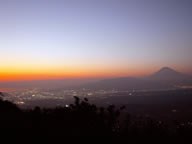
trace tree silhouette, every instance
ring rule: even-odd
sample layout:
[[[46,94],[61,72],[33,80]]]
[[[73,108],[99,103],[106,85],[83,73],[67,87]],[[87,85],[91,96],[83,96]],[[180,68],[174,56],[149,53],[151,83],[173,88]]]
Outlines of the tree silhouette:
[[[89,103],[89,100],[87,98],[81,99],[77,97],[74,97],[75,102],[68,107],[58,107],[51,109],[43,109],[39,107],[35,107],[34,109],[20,109],[14,104],[8,101],[0,100],[0,129],[3,133],[2,137],[4,137],[8,140],[15,140],[21,136],[33,140],[37,139],[44,140],[48,140],[48,142],[63,140],[67,138],[76,137],[75,139],[71,138],[74,142],[78,142],[80,139],[84,140],[88,137],[97,138],[105,138],[109,140],[120,141],[129,141],[133,140],[135,141],[162,140],[171,137],[175,138],[180,137],[190,138],[192,135],[192,127],[190,122],[183,124],[179,123],[175,123],[173,128],[170,127],[162,122],[156,121],[149,118],[141,117],[136,118],[132,119],[130,115],[128,115],[122,121],[120,118],[122,111],[125,107],[116,108],[113,104],[107,107],[97,107],[96,105]]]

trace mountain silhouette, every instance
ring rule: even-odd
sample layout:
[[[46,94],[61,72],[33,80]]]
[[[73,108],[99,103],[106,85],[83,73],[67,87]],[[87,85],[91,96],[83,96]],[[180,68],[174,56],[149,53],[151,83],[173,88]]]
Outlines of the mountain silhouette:
[[[180,78],[184,78],[185,76],[185,75],[174,70],[168,67],[163,67],[163,68],[156,72],[150,76],[149,75],[148,79],[157,80],[174,80]]]
[[[152,76],[147,77],[147,80],[158,81],[158,82],[170,84],[175,85],[188,85],[192,84],[192,77],[176,71],[168,67],[163,67],[163,68],[151,75]]]
[[[162,68],[157,72],[154,74],[159,75],[182,75],[182,74],[168,67],[164,67]]]
[[[84,88],[93,89],[111,89],[130,90],[155,90],[166,89],[175,88],[179,86],[177,85],[192,85],[192,80],[190,76],[183,74],[172,69],[167,67],[163,67],[158,71],[149,76],[144,78],[140,78],[126,77],[121,78],[107,79],[92,83],[86,84],[88,85],[83,85]]]

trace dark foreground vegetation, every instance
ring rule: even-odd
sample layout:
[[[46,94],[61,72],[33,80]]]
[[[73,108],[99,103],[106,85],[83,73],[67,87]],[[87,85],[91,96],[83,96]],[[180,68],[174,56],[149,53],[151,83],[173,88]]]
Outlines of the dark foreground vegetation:
[[[122,142],[132,142],[130,141],[138,142],[149,141],[158,142],[167,141],[190,140],[192,135],[192,122],[181,123],[174,121],[168,125],[160,121],[156,121],[146,117],[145,118],[139,117],[141,118],[132,119],[130,115],[126,115],[122,116],[122,114],[124,107],[117,108],[112,105],[105,108],[95,106],[97,105],[90,104],[86,98],[82,100],[75,96],[75,103],[70,105],[66,107],[59,107],[52,109],[42,109],[38,107],[32,109],[24,110],[19,108],[14,104],[8,101],[0,100],[0,122],[1,140],[12,143],[20,142],[29,143],[35,143],[40,142],[53,143],[70,141],[72,142],[89,141],[90,143],[94,141],[99,141],[99,140],[117,143]]]

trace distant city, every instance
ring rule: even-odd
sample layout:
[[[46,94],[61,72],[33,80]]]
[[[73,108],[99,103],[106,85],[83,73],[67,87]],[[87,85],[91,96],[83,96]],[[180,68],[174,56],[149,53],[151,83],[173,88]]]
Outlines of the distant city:
[[[123,93],[127,95],[132,96],[133,95],[135,91],[134,90],[130,91],[119,91],[114,89],[110,90],[97,90],[81,89],[44,89],[35,88],[31,89],[20,89],[10,90],[12,91],[7,90],[7,93],[3,94],[5,95],[4,99],[7,100],[11,101],[19,105],[25,105],[27,102],[35,100],[48,100],[48,99],[65,101],[67,102],[71,101],[72,102],[74,96],[76,96],[82,98],[89,98],[90,100],[99,99],[103,99],[107,97],[113,96],[117,96]]]
[[[90,82],[85,83],[85,81],[80,84],[69,87],[65,87],[70,80],[67,81],[63,80],[59,80],[58,84],[60,84],[62,88],[49,88],[52,84],[57,86],[57,81],[45,81],[41,84],[47,83],[51,84],[45,88],[39,87],[36,88],[32,87],[30,89],[30,82],[24,82],[23,84],[28,84],[28,87],[26,89],[22,84],[22,82],[18,82],[19,88],[1,88],[0,91],[4,93],[3,99],[8,100],[22,107],[35,106],[49,107],[50,106],[54,107],[55,106],[64,106],[69,104],[73,102],[73,97],[75,96],[81,98],[88,98],[92,102],[97,103],[101,105],[120,104],[128,104],[142,102],[141,104],[148,102],[147,97],[152,96],[152,98],[160,93],[162,96],[158,100],[157,96],[155,101],[164,100],[164,104],[170,98],[165,96],[171,91],[175,91],[179,94],[183,95],[184,90],[192,88],[192,77],[176,71],[172,69],[167,67],[163,67],[158,71],[147,77],[143,78],[132,78],[128,77],[120,78],[107,79]],[[174,101],[175,97],[173,97],[171,101]],[[161,94],[161,92],[164,92],[164,94]],[[35,84],[34,80],[32,83]],[[38,83],[39,81],[35,82]],[[142,96],[149,96],[145,97]],[[72,81],[75,82],[75,80]],[[3,85],[3,83],[0,84]]]

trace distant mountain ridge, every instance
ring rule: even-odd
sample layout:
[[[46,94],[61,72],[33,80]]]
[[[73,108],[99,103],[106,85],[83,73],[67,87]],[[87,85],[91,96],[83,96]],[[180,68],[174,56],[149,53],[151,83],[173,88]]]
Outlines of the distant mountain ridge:
[[[66,88],[66,89],[73,88],[77,88],[98,89],[109,89],[134,90],[132,89],[139,90],[154,90],[167,89],[174,88],[178,86],[187,86],[191,87],[192,85],[192,77],[176,71],[168,67],[163,67],[158,71],[149,76],[141,78],[127,77],[118,78],[106,79],[103,80],[98,78],[99,79],[75,79],[45,80],[24,81],[3,82],[0,82],[0,88]]]
[[[166,83],[178,85],[187,85],[192,84],[192,76],[186,75],[182,73],[176,71],[168,67],[163,67],[163,68],[151,75],[152,76],[147,77],[147,80],[151,80],[156,81],[163,83]]]
[[[82,86],[85,88],[90,89],[111,89],[128,90],[133,90],[150,89],[166,89],[168,86],[170,89],[170,86],[163,84],[151,81],[152,80],[148,80],[133,78],[117,78],[115,79],[107,79],[94,83],[90,83],[86,85]]]
[[[168,67],[163,67],[163,68],[156,72],[150,76],[149,75],[148,79],[155,80],[165,80],[165,81],[177,79],[186,77],[185,76],[185,75],[172,69]]]
[[[192,85],[192,77],[189,76],[176,71],[168,67],[163,67],[158,71],[147,77],[143,78],[139,78],[127,77],[121,78],[107,79],[93,83],[89,83],[89,84],[83,86],[84,88],[93,89],[115,89],[128,90],[132,89],[139,90],[150,90],[169,89],[174,88],[179,85]]]

